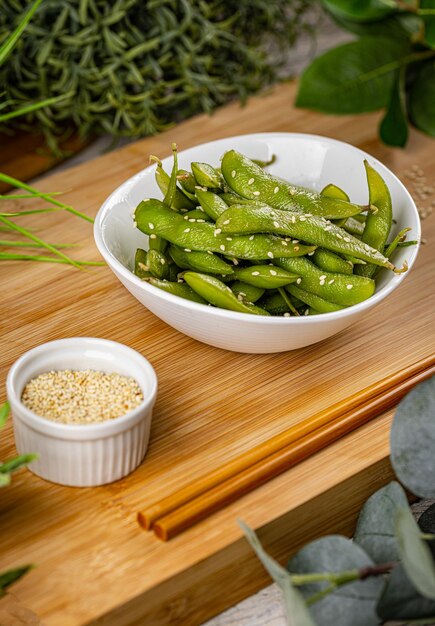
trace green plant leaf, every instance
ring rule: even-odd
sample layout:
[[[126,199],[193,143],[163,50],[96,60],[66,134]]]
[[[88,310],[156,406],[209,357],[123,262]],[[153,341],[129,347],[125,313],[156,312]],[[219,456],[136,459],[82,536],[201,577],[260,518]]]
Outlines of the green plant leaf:
[[[402,147],[406,145],[408,137],[408,127],[406,107],[406,100],[404,84],[404,68],[396,71],[391,93],[388,107],[385,115],[381,122],[379,131],[381,139],[385,144],[393,146]]]
[[[412,85],[410,91],[409,107],[411,119],[417,128],[430,135],[435,137],[435,61],[432,60],[419,67]]]
[[[419,9],[423,12],[426,10],[432,10],[434,13],[433,15],[423,15],[425,34],[425,41],[430,47],[435,48],[435,4],[435,0],[421,0]]]
[[[33,461],[39,458],[37,454],[29,453],[31,454],[20,455],[11,459],[0,464],[0,474],[9,474],[14,472],[21,468],[26,466]]]
[[[27,105],[0,115],[0,123],[3,123],[9,120],[26,114],[31,113],[40,109],[57,103],[67,97],[71,97],[71,94],[63,94],[63,95],[50,98],[37,102],[31,103]]]
[[[240,520],[238,522],[252,548],[263,565],[272,578],[278,585],[281,589],[283,593],[288,623],[289,626],[316,626],[310,615],[308,610],[299,591],[294,588],[288,573],[277,561],[267,554],[254,531]]]
[[[314,60],[302,75],[295,105],[329,113],[347,114],[373,111],[387,106],[394,80],[394,73],[404,61],[408,45],[401,41],[378,37],[364,37],[357,41],[345,44],[329,51]]]
[[[311,606],[310,612],[316,623],[320,626],[373,626],[377,626],[379,621],[376,614],[375,607],[383,582],[378,578],[368,578],[364,580],[359,580],[340,587]],[[331,535],[312,542],[301,549],[287,564],[287,569],[293,574],[305,574],[317,572],[339,572],[358,569],[375,565],[361,547],[344,537],[336,535]],[[305,585],[300,589],[305,599],[325,590],[330,584],[326,581]]]
[[[360,36],[373,36],[388,37],[394,39],[403,39],[408,40],[414,35],[418,33],[422,24],[422,19],[416,15],[407,13],[393,14],[388,16],[383,19],[370,22],[359,22],[344,18],[340,15],[331,13],[332,19],[342,28]]]
[[[377,605],[377,613],[382,620],[410,620],[431,617],[435,614],[435,602],[420,595],[409,579],[404,569],[403,565],[398,565],[391,573],[383,589]]]
[[[16,45],[25,29],[35,13],[42,1],[43,0],[36,0],[24,16],[17,27],[0,47],[0,66],[2,66]]]
[[[6,402],[1,405],[0,408],[0,429],[4,427],[7,421],[10,411],[10,407],[9,402],[6,401]]]
[[[435,498],[435,375],[412,389],[399,404],[396,410],[391,430],[390,440],[392,465],[399,480],[411,491],[419,497]]]
[[[345,18],[357,21],[369,21],[382,19],[385,16],[392,13],[397,10],[394,2],[379,0],[323,0],[323,3],[329,11]]]
[[[5,571],[0,573],[0,597],[2,597],[9,586],[17,581],[34,567],[33,565],[26,565],[20,567]]]
[[[399,551],[395,534],[395,516],[398,510],[408,506],[406,494],[398,482],[393,481],[373,494],[364,505],[359,516],[354,537],[354,541],[363,548],[368,555],[378,564],[399,560]]]
[[[428,533],[435,534],[435,502],[427,509],[421,515],[418,520],[418,524],[420,528],[423,533]]]
[[[426,542],[421,537],[420,530],[409,509],[405,508],[398,511],[396,515],[396,532],[399,550],[401,557],[403,566],[407,575],[418,592],[425,597],[435,601],[435,563],[430,549]]]

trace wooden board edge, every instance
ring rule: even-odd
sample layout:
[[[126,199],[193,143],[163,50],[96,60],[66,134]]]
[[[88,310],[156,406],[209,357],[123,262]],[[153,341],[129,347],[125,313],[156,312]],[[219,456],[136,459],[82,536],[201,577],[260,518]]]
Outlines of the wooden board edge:
[[[182,572],[111,612],[87,623],[86,626],[144,626],[167,626],[171,624],[182,624],[186,626],[197,626],[272,582],[244,538],[239,536],[235,541],[217,553],[198,563],[188,571]],[[384,457],[370,466],[295,509],[288,512],[258,530],[259,536],[267,550],[278,560],[283,563],[304,544],[318,537],[330,534],[352,535],[361,506],[370,495],[395,477],[388,457]],[[237,584],[229,585],[228,580],[232,580]]]

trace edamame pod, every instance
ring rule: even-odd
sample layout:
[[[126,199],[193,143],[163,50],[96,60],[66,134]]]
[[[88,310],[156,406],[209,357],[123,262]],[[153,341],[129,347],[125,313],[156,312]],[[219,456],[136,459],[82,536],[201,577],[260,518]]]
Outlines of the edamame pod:
[[[267,206],[239,206],[235,205],[223,213],[216,222],[216,226],[225,233],[236,234],[240,235],[244,233],[269,233],[293,237],[339,253],[348,254],[374,264],[396,270],[395,266],[379,251],[353,237],[337,226],[321,217],[310,214],[293,213],[288,211],[272,210]]]
[[[370,213],[367,217],[362,237],[362,242],[378,250],[383,252],[385,247],[392,224],[392,204],[389,190],[385,182],[378,172],[365,160],[364,162],[369,190],[369,202],[378,209],[376,213]],[[377,268],[372,264],[356,268],[356,273],[363,276],[373,276]]]
[[[317,248],[311,258],[314,263],[321,269],[331,272],[334,272],[346,274],[353,274],[353,264],[342,258],[333,252],[321,248]]]
[[[137,277],[144,279],[150,277],[151,275],[150,269],[147,263],[147,251],[142,249],[138,248],[135,254],[135,261],[134,272]]]
[[[196,271],[224,275],[229,275],[234,273],[233,267],[228,264],[222,259],[213,253],[209,254],[206,252],[195,251],[187,252],[183,249],[177,246],[171,245],[169,249],[169,253],[174,262],[180,267],[184,269],[190,269]]]
[[[344,306],[350,306],[358,303],[372,296],[375,290],[375,282],[371,279],[366,277],[327,272],[319,269],[306,258],[288,259],[281,258],[276,260],[274,263],[292,273],[299,274],[301,278],[296,281],[296,284],[305,290],[319,296],[329,302],[335,303]]]
[[[210,191],[197,187],[196,190],[196,196],[201,206],[205,213],[215,221],[228,207],[225,201],[218,195]]]
[[[197,183],[197,185],[208,188],[217,189],[222,187],[222,178],[218,171],[213,167],[207,163],[193,162],[191,164],[192,172]]]
[[[202,304],[207,304],[207,302],[199,295],[186,284],[185,283],[173,282],[166,280],[162,280],[152,277],[147,280],[151,285],[171,294]]]
[[[336,311],[345,308],[344,306],[330,302],[319,296],[302,289],[296,285],[287,285],[285,289],[293,296],[296,297],[305,304],[319,312],[324,313]]]
[[[289,284],[296,281],[299,277],[297,274],[290,273],[279,267],[267,264],[268,265],[255,265],[244,268],[236,268],[234,271],[234,277],[251,285],[262,288],[269,289],[275,289]]]
[[[183,214],[183,218],[188,221],[206,221],[210,222],[211,220],[209,216],[207,214],[203,209],[198,207],[198,208],[188,211]]]
[[[311,213],[330,219],[337,219],[347,217],[359,213],[368,208],[338,199],[328,197],[307,189],[293,185],[271,175],[243,155],[234,150],[229,150],[223,157],[221,167],[224,178],[231,190],[245,198],[263,202],[274,208],[278,209]]]
[[[155,173],[155,178],[161,192],[165,196],[168,191],[170,181],[170,177],[163,169],[160,159],[152,155],[150,157],[150,161],[155,161],[157,165]],[[195,208],[195,204],[177,187],[174,196],[171,208],[177,211],[185,209],[190,210]]]
[[[159,200],[151,199],[139,204],[135,212],[135,221],[138,229],[147,234],[153,233],[185,249],[185,251],[194,250],[206,252],[214,252],[239,259],[254,260],[268,260],[277,257],[286,257],[301,256],[314,250],[316,246],[294,245],[278,237],[271,235],[229,236],[223,233],[211,223],[190,223],[185,221],[181,215],[169,209]]]
[[[186,170],[179,169],[177,175],[177,180],[185,192],[190,194],[195,195],[195,188],[197,184],[196,180],[192,173]]]
[[[268,315],[267,312],[254,305],[249,305],[239,300],[227,285],[215,277],[204,274],[192,272],[185,272],[182,277],[194,291],[214,306],[221,308],[244,313],[250,313],[262,315]]]
[[[166,257],[162,253],[157,250],[149,249],[146,257],[147,261],[146,265],[147,265],[152,276],[156,278],[163,279],[167,278],[168,270],[168,263]]]
[[[236,296],[240,299],[245,302],[255,303],[259,299],[262,297],[265,292],[264,288],[257,287],[247,283],[240,281],[235,281],[231,283],[231,289]]]

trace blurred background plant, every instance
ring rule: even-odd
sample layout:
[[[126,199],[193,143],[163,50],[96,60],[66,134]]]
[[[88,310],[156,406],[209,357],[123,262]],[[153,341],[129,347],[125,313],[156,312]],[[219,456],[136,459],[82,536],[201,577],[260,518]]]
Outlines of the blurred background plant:
[[[25,118],[11,119],[7,126],[8,133],[21,128],[32,129],[36,125],[43,130],[49,147],[56,152],[61,140],[76,129],[83,135],[108,133],[113,137],[138,137],[159,132],[175,122],[201,111],[209,112],[216,106],[232,98],[244,99],[250,94],[278,79],[280,69],[297,38],[310,26],[306,16],[311,4],[308,0],[215,0],[210,2],[192,0],[44,0],[6,63],[0,69],[0,84],[6,95],[5,113],[12,107],[24,107],[38,99],[63,98],[42,109],[29,111]],[[0,44],[21,20],[28,5],[25,0],[3,0],[0,16]]]
[[[337,47],[316,58],[303,73],[296,102],[297,106],[334,114],[353,114],[386,109],[379,129],[380,137],[386,144],[404,147],[408,137],[408,122],[429,135],[435,136],[435,0],[328,0],[323,0],[322,4],[340,27],[359,36],[357,40]]]

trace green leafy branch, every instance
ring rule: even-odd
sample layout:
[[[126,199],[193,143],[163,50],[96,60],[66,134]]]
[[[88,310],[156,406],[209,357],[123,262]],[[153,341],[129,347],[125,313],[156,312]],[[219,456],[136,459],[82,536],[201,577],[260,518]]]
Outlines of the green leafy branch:
[[[333,114],[354,114],[386,109],[378,131],[385,144],[402,147],[407,143],[409,122],[427,134],[435,136],[435,0],[423,0],[414,3],[385,0],[322,0],[324,6],[339,26],[359,36],[357,40],[328,51],[314,60],[302,75],[296,102],[298,106]]]
[[[390,620],[415,624],[432,624],[435,619],[435,505],[431,506],[419,520],[420,528],[413,518],[404,489],[395,481],[375,492],[366,502],[359,515],[353,541],[338,535],[327,536],[309,543],[296,553],[284,568],[267,554],[253,531],[243,523],[239,522],[249,542],[266,569],[282,590],[289,626],[347,626],[352,623],[358,626],[376,626]],[[435,442],[435,376],[413,389],[398,406],[391,431],[391,461],[397,475],[406,487],[422,497],[435,497],[433,477]]]

